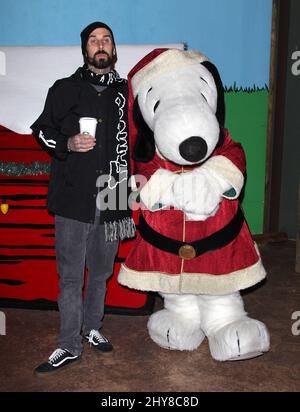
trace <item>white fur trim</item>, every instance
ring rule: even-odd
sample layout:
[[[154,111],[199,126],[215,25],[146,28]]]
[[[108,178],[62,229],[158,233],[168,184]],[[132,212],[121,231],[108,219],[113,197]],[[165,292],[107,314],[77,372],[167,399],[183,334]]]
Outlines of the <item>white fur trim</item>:
[[[221,155],[217,155],[212,157],[205,162],[201,168],[207,169],[214,175],[218,178],[222,179],[229,183],[234,189],[236,193],[234,197],[228,197],[223,194],[223,197],[231,199],[236,199],[239,195],[243,187],[244,183],[244,177],[241,171],[226,157]]]
[[[172,172],[166,169],[160,168],[153,174],[149,180],[140,191],[140,196],[142,201],[147,208],[150,209],[157,203],[159,202],[163,195],[166,190],[171,186],[174,181],[178,176],[178,174]]]
[[[232,293],[252,286],[258,283],[265,278],[266,274],[265,270],[260,259],[257,263],[247,268],[224,275],[216,275],[192,273],[183,273],[174,275],[170,275],[166,273],[156,272],[141,272],[133,270],[122,264],[118,278],[118,282],[123,285],[131,288],[146,291],[157,291],[167,293],[178,293],[207,294],[220,295]]]
[[[132,88],[134,97],[137,95],[140,89],[145,82],[149,82],[152,79],[163,74],[174,70],[178,71],[178,69],[188,65],[192,65],[203,62],[208,60],[208,58],[202,54],[194,50],[189,50],[169,49],[156,57],[134,75],[131,80],[132,84]]]

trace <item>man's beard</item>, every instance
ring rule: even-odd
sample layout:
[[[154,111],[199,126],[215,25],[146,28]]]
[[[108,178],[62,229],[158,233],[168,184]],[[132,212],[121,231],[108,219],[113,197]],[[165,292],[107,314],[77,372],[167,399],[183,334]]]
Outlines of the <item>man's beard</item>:
[[[89,64],[98,69],[105,69],[111,67],[113,64],[113,60],[111,56],[106,52],[105,51],[99,52],[100,51],[96,52],[92,59],[91,57],[87,56],[87,60]],[[104,54],[108,57],[106,58],[97,58],[98,53],[99,54]]]

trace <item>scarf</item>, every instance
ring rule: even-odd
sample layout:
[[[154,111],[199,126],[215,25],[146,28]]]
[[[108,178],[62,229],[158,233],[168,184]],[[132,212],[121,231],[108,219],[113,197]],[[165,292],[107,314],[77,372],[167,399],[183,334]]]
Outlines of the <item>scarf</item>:
[[[128,138],[127,111],[127,98],[121,93],[117,93],[118,97],[115,99],[116,109],[118,113],[118,118],[117,133],[114,139],[109,140],[109,169],[105,174],[109,175],[109,179],[103,192],[103,196],[110,191],[115,192],[117,203],[119,205],[119,199],[123,191],[123,196],[125,201],[124,187],[126,191],[128,180],[130,176],[130,160]],[[106,241],[110,242],[135,237],[135,224],[132,216],[132,212],[128,207],[121,210],[112,210],[106,209],[100,212],[101,220],[104,224],[105,228],[105,235]],[[103,74],[97,74],[92,71],[85,65],[80,70],[80,75],[83,80],[96,85],[107,87],[114,87],[127,84],[127,80],[120,77],[116,70],[113,69],[107,73]]]
[[[94,72],[87,67],[87,65],[84,65],[82,69],[82,78],[86,81],[95,85],[104,86],[108,87],[109,86],[113,86],[116,84],[124,84],[128,81],[126,79],[120,78],[118,72],[114,69],[111,70],[107,73],[102,74],[98,74]]]

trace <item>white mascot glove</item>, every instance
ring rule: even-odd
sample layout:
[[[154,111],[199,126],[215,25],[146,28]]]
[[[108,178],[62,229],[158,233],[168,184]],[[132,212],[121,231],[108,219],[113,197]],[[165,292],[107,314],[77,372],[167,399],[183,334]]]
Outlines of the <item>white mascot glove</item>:
[[[174,198],[178,208],[184,211],[190,220],[206,220],[209,216],[214,216],[218,209],[219,205],[222,200],[222,195],[231,188],[230,184],[215,174],[210,170],[204,166],[202,166],[190,172],[182,173],[174,183],[173,188]]]
[[[175,181],[179,176],[179,175],[170,171],[166,169],[160,168],[154,173],[146,184],[142,188],[140,192],[140,197],[143,203],[149,210],[153,211],[170,206],[174,206],[173,201],[172,185]]]

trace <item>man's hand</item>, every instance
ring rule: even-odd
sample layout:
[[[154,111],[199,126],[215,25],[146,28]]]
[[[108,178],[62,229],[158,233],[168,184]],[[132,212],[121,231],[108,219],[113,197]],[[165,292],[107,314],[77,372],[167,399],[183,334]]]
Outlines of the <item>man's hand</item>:
[[[77,152],[86,152],[93,149],[96,144],[96,138],[90,135],[82,134],[78,134],[74,136],[73,136],[68,139],[68,148],[70,151]]]

